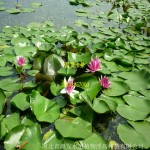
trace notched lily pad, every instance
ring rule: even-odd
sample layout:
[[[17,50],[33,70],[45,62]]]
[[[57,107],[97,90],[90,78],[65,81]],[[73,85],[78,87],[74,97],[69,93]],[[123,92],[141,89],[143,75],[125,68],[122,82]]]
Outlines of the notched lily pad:
[[[12,8],[10,9],[8,9],[5,11],[11,14],[18,14],[22,11],[20,9]]]

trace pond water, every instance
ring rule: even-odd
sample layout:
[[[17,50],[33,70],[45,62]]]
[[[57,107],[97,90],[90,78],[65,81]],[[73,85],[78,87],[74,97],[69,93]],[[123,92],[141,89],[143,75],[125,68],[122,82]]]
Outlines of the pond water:
[[[43,1],[39,0],[27,0],[29,1],[23,0],[19,0],[18,3],[21,7],[26,8],[31,8],[31,4],[34,2],[38,2],[43,4],[41,5],[43,6],[36,9],[35,12],[31,13],[26,13],[14,14],[10,14],[4,11],[0,11],[0,29],[4,26],[23,26],[33,22],[37,22],[52,21],[54,22],[56,28],[62,27],[65,26],[70,26],[76,29],[81,31],[81,29],[74,25],[75,20],[79,19],[75,13],[77,9],[83,7],[80,5],[76,6],[72,5],[69,5],[69,1],[67,0],[41,0]],[[17,1],[18,0],[2,0],[0,1],[4,3],[3,6],[7,8],[15,8],[17,3]],[[109,3],[104,2],[104,3],[102,6],[94,7],[95,11],[100,10],[103,12],[107,11],[107,10],[111,9],[112,5]],[[88,19],[84,18],[85,19],[89,21]]]
[[[0,27],[6,26],[25,25],[26,25],[32,22],[42,22],[50,20],[54,22],[56,26],[56,27],[69,26],[74,26],[74,22],[77,18],[76,14],[75,16],[75,11],[76,7],[74,6],[68,5],[68,0],[35,0],[27,0],[29,1],[23,0],[19,0],[19,4],[23,6],[21,7],[31,7],[31,3],[34,2],[38,2],[42,3],[42,7],[37,8],[35,12],[31,13],[22,13],[15,15],[10,14],[4,11],[1,11],[0,14]],[[7,8],[14,8],[17,2],[18,1],[12,0],[1,0],[1,2],[4,2],[4,6]]]

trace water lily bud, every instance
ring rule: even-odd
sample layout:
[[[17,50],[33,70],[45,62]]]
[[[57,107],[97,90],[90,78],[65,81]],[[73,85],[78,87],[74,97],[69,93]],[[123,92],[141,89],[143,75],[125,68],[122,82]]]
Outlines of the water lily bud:
[[[101,62],[98,58],[94,57],[96,58],[92,59],[88,66],[87,72],[95,72],[100,70],[101,66]]]
[[[25,65],[26,63],[26,59],[22,56],[18,56],[17,55],[16,60],[17,65],[21,67]]]
[[[110,88],[111,84],[111,83],[107,77],[106,76],[102,77],[101,75],[100,83],[102,87],[106,89]]]

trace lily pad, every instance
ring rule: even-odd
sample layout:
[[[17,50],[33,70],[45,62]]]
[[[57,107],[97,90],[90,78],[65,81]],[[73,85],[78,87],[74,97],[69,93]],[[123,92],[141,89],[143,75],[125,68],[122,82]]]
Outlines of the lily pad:
[[[0,11],[3,11],[7,8],[4,7],[0,7]]]
[[[12,129],[20,124],[20,122],[19,113],[16,112],[10,115],[8,115],[4,118],[3,119],[0,124],[1,128],[1,132],[0,136],[1,138],[6,135],[10,130],[11,132],[11,128]]]
[[[104,150],[108,149],[108,142],[103,138],[99,135],[95,133],[92,133],[88,138],[84,140],[80,140],[81,147],[82,145],[83,147],[82,148],[83,150],[92,149],[97,149]]]
[[[66,117],[66,118],[59,119],[54,122],[56,123],[54,123],[56,128],[64,138],[77,138],[84,139],[88,137],[91,133],[92,129],[91,123],[88,122],[80,118],[79,117],[75,118]]]
[[[150,133],[150,123],[146,121],[140,122],[127,121],[129,122],[129,123],[132,127],[120,124],[118,127],[117,132],[121,140],[130,147],[132,148],[133,147],[138,147],[147,149],[150,148],[150,141],[148,136]]]
[[[41,4],[43,3],[39,3],[33,2],[32,5],[33,8],[38,8],[43,5]]]
[[[57,73],[58,70],[64,67],[65,64],[62,58],[54,54],[53,54],[49,56],[48,56],[45,61],[44,64],[44,74],[48,76],[50,79],[51,80],[52,80],[56,77]]]
[[[79,96],[81,100],[82,98],[82,96],[85,95],[87,96],[88,95],[92,101],[94,99],[100,90],[101,88],[99,81],[96,77],[90,74],[84,74],[82,75],[77,78],[76,78],[75,82],[81,82],[89,85],[91,86],[80,87],[86,91],[81,92]]]
[[[12,98],[11,103],[15,106],[23,111],[27,109],[27,107],[28,109],[30,104],[27,100],[27,94],[23,93],[20,93],[18,94]]]
[[[0,76],[8,76],[13,74],[12,68],[10,67],[0,67]]]
[[[53,122],[59,117],[60,109],[56,102],[54,102],[40,95],[38,92],[34,91],[33,91],[31,95],[30,101],[31,105],[31,109],[35,115],[38,121],[43,122],[47,122],[51,123]]]
[[[119,76],[120,77],[126,79],[125,84],[126,82],[129,86],[131,90],[140,91],[142,91],[148,89],[150,86],[150,73],[145,70],[140,70],[140,71],[124,72],[120,73]]]
[[[21,12],[25,13],[32,12],[36,11],[32,8],[23,8],[22,7]]]
[[[5,11],[11,14],[18,14],[22,11],[20,9],[12,8],[10,9],[8,9]]]
[[[119,96],[124,94],[128,92],[129,90],[129,88],[127,84],[119,81],[112,81],[111,86],[109,89],[103,90],[103,93],[109,96]]]

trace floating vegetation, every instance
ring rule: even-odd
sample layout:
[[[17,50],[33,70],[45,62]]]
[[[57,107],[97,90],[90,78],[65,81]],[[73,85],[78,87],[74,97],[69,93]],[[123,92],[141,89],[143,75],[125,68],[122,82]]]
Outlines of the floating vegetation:
[[[82,0],[69,0],[68,4],[82,5],[80,9],[76,10],[76,14],[80,17],[74,24],[87,31],[79,32],[69,26],[56,29],[53,22],[47,21],[43,23],[32,23],[25,26],[9,26],[3,27],[0,37],[0,78],[0,125],[1,127],[0,138],[6,150],[17,149],[22,149],[29,150],[34,149],[38,150],[57,149],[61,149],[65,150],[69,149],[98,149],[103,150],[117,148],[122,149],[122,146],[127,149],[150,149],[150,143],[150,60],[149,18],[150,3],[145,0],[104,1],[100,0],[89,2]],[[112,120],[116,138],[113,137],[113,133],[109,134],[107,128]],[[105,13],[100,10],[99,5],[111,5],[110,9],[104,10]],[[40,6],[40,4],[34,3],[34,7]],[[123,118],[121,122],[118,116]],[[28,12],[28,9],[23,10]]]
[[[29,8],[27,8],[21,7],[23,6],[19,4],[17,0],[17,3],[15,7],[16,8],[8,8],[1,6],[0,7],[0,11],[6,11],[7,13],[14,14],[18,14],[22,12],[23,13],[34,12],[35,10],[36,9],[40,7],[41,5],[42,7],[42,3],[36,3],[34,2],[30,5],[33,7]],[[0,1],[0,5],[3,5],[5,3],[1,3]]]

